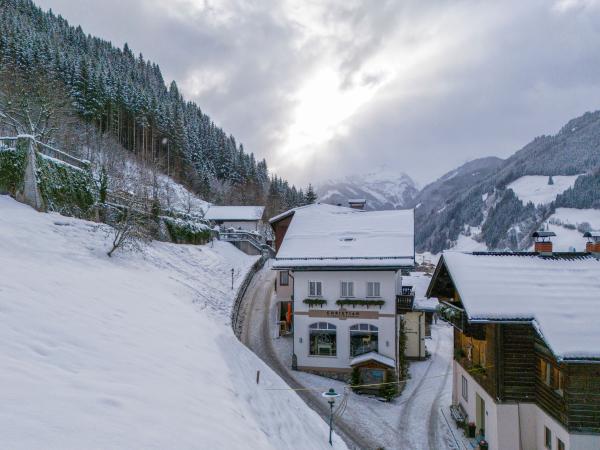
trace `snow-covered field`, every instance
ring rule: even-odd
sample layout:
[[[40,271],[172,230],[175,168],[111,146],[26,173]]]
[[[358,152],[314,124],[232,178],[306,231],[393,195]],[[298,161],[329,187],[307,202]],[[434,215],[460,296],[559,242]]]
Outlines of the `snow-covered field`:
[[[266,390],[285,387],[281,379],[235,338],[228,324],[234,291],[231,287],[231,271],[233,267],[236,287],[254,260],[229,244],[216,242],[213,247],[151,243],[143,254],[122,253],[108,259],[105,226],[52,214],[42,214],[5,196],[0,196],[0,361],[0,434],[3,449],[116,449],[215,448],[232,449],[327,448],[328,426],[292,392]],[[261,370],[260,385],[256,384],[256,370]]]
[[[532,202],[535,206],[539,205],[548,204],[555,200],[557,196],[574,185],[575,181],[580,175],[572,176],[552,176],[554,184],[548,185],[549,176],[525,176],[518,178],[506,187],[512,189],[519,199],[525,204]]]
[[[552,238],[553,246],[554,251],[571,251],[574,249],[577,251],[585,251],[586,240],[581,232],[576,229],[567,228],[563,225],[579,227],[583,224],[589,224],[592,230],[600,230],[600,210],[592,209],[557,208],[554,214],[544,223],[546,228],[550,231],[556,233],[556,237]]]

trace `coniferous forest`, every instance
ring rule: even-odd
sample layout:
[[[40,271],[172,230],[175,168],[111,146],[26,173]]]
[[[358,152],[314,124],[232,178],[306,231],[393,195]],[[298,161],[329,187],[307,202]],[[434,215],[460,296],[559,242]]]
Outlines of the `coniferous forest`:
[[[126,43],[122,49],[102,39],[85,34],[81,27],[72,27],[63,17],[42,10],[29,0],[0,0],[0,89],[5,98],[11,94],[33,96],[40,103],[51,104],[54,117],[46,117],[47,124],[39,138],[63,148],[83,145],[80,135],[76,140],[72,134],[84,134],[89,142],[91,136],[110,136],[113,142],[134,154],[138,160],[153,166],[189,187],[205,199],[216,203],[233,204],[267,204],[267,214],[275,214],[279,211],[306,203],[303,191],[288,184],[285,180],[269,174],[266,160],[257,161],[252,153],[248,153],[236,139],[217,126],[195,103],[185,100],[173,80],[167,88],[158,65],[146,60],[141,53],[136,56]],[[70,133],[64,132],[70,122],[79,131]]]

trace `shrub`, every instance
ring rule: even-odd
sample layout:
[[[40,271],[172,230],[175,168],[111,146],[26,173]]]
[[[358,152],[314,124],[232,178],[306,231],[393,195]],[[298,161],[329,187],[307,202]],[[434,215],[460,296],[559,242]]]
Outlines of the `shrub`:
[[[95,195],[93,178],[89,170],[83,170],[57,160],[36,154],[37,168],[37,182],[43,199],[49,210],[84,218],[95,203]]]
[[[26,153],[23,149],[0,149],[0,192],[7,192],[13,195],[22,187],[27,160]]]
[[[196,244],[194,245],[204,244],[208,242],[210,238],[210,230],[206,225],[186,220],[168,217],[162,217],[173,242],[183,244]]]

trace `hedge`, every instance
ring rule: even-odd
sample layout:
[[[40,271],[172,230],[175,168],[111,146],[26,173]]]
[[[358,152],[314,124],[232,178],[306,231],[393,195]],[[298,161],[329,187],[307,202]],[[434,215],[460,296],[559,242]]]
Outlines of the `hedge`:
[[[49,157],[36,153],[37,169],[37,180],[41,195],[48,209],[68,215],[81,217],[86,216],[95,202],[95,186],[91,171],[83,170]]]
[[[206,225],[191,221],[169,217],[162,217],[173,242],[180,244],[204,244],[208,242],[211,234],[210,230]]]
[[[21,149],[16,149],[0,148],[0,192],[6,192],[14,195],[18,190],[22,188],[27,161],[27,154],[25,150]]]

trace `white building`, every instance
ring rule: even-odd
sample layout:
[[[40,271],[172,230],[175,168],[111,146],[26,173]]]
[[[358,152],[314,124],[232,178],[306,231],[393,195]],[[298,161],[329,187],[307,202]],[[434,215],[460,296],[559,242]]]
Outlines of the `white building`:
[[[369,366],[365,376],[372,380],[380,379],[387,373],[384,369],[397,370],[399,329],[398,300],[402,293],[402,270],[409,271],[414,265],[414,215],[412,210],[366,212],[350,208],[321,204],[315,204],[289,211],[270,220],[275,232],[277,253],[273,268],[278,271],[276,288],[282,332],[293,332],[294,361],[298,369],[346,378],[354,366]],[[411,326],[422,327],[422,342],[415,344],[418,352],[421,345],[424,353],[424,321]],[[405,297],[408,302],[402,312],[411,315],[410,292]]]
[[[260,231],[260,226],[263,217],[265,206],[217,206],[211,205],[205,214],[204,218],[213,222],[218,225],[228,228],[240,229],[247,231]]]

